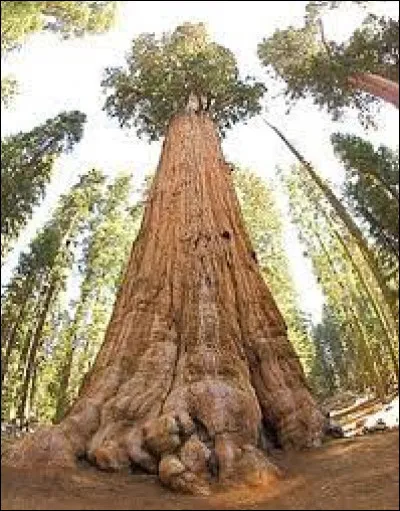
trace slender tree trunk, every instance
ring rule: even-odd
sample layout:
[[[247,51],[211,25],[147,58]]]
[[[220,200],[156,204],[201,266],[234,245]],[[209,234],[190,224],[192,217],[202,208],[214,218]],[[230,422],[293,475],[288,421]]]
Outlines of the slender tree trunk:
[[[54,423],[59,423],[65,415],[68,409],[69,401],[68,391],[69,389],[76,345],[76,331],[86,311],[90,310],[90,306],[92,305],[92,311],[94,305],[93,301],[90,301],[90,293],[83,292],[78,306],[76,310],[72,324],[68,327],[69,329],[66,335],[65,350],[66,351],[60,372],[59,381],[59,387],[57,395],[57,399],[56,410],[54,416]],[[90,274],[89,272],[82,284],[82,289],[85,289],[85,286],[90,284]],[[83,352],[86,354],[88,350],[88,340],[85,340]],[[84,372],[83,368],[79,366],[79,362],[78,361],[78,372]]]
[[[374,294],[366,280],[363,274],[346,244],[339,233],[334,229],[335,235],[342,246],[362,286],[366,292],[369,299],[369,301],[382,328],[384,333],[384,341],[389,353],[395,376],[398,380],[398,373],[399,369],[397,356],[393,347],[392,340],[395,341],[397,338],[396,332],[394,332],[387,323],[386,318],[382,312]]]
[[[350,363],[345,364],[344,357],[344,347],[345,343],[335,336],[336,337],[330,337],[326,338],[326,343],[328,344],[330,352],[332,356],[332,363],[331,372],[338,378],[339,382],[337,383],[335,378],[333,378],[336,389],[340,389],[348,386],[348,380],[347,367]],[[346,344],[347,354],[350,355],[351,353]]]
[[[5,349],[4,356],[2,356],[2,361],[1,365],[2,369],[1,381],[2,387],[8,370],[8,365],[9,359],[13,350],[15,346],[15,337],[22,318],[23,314],[27,301],[25,301],[23,305],[20,309],[17,320],[14,323],[9,334],[6,339],[5,344]]]
[[[37,353],[41,341],[42,333],[47,317],[48,312],[56,287],[55,278],[51,282],[47,291],[45,300],[33,338],[28,360],[24,375],[21,391],[20,400],[17,412],[17,418],[19,418],[21,426],[22,426],[25,417],[25,413],[28,396],[29,385],[32,379],[32,374]]]
[[[42,305],[41,296],[39,296],[38,301],[35,305],[35,308],[33,312],[32,324],[32,328],[29,329],[24,338],[20,348],[18,363],[17,367],[18,377],[19,380],[23,381],[25,371],[28,357],[34,333],[34,330],[36,330],[37,326],[40,316],[41,307]],[[17,389],[17,396],[19,393]],[[35,323],[35,318],[37,320]],[[33,326],[36,324],[36,327]]]
[[[68,347],[66,352],[64,361],[61,368],[60,375],[60,380],[55,414],[54,419],[55,423],[58,423],[64,416],[67,408],[68,402],[68,390],[70,379],[71,374],[74,351],[74,347],[72,343]]]
[[[26,419],[23,425],[25,425],[26,431],[30,431],[29,430],[32,424],[32,419],[34,419],[35,402],[36,398],[37,388],[38,368],[36,363],[36,361],[33,366],[31,379],[28,392],[27,403],[27,409],[25,415]]]
[[[26,288],[24,296],[24,300],[19,309],[18,314],[13,324],[7,328],[6,332],[2,334],[2,346],[4,346],[4,356],[2,356],[1,367],[2,374],[1,379],[2,386],[7,372],[9,359],[13,350],[15,346],[16,336],[17,331],[23,317],[26,307],[28,303],[28,298],[33,286],[34,281],[30,277],[26,282]]]
[[[323,374],[326,379],[328,387],[328,391],[330,396],[334,394],[335,390],[337,390],[336,382],[334,377],[335,375],[334,369],[327,359],[325,350],[323,345],[320,345],[318,341],[315,342],[317,354],[318,358],[319,357],[321,364],[323,368]]]
[[[396,342],[398,336],[393,324],[388,323],[387,317],[382,310],[380,304],[361,270],[345,241],[334,225],[333,221],[321,205],[319,205],[318,209],[323,215],[331,229],[337,241],[343,250],[352,267],[355,272],[360,283],[369,298],[369,303],[373,309],[376,316],[382,328],[384,335],[383,334],[384,343],[386,346],[391,359],[395,376],[398,380],[398,370],[399,372],[398,360],[393,346],[392,341]]]
[[[348,81],[353,88],[358,89],[380,98],[386,102],[390,103],[399,109],[399,84],[383,77],[370,73],[357,73],[349,78]]]
[[[377,353],[373,353],[369,343],[367,334],[363,325],[359,318],[359,315],[357,310],[353,303],[352,295],[347,293],[347,289],[345,285],[342,281],[341,276],[336,269],[333,261],[325,244],[318,233],[314,232],[317,240],[333,274],[335,283],[339,286],[346,300],[347,305],[351,312],[352,321],[356,328],[359,334],[358,337],[361,341],[358,352],[360,356],[364,361],[364,367],[367,371],[370,377],[369,381],[376,390],[379,397],[383,398],[385,394],[381,373],[377,370],[376,365],[381,366],[381,361]]]
[[[294,147],[278,129],[267,121],[264,122],[277,134],[308,173],[311,179],[321,191],[353,237],[355,242],[362,253],[381,292],[388,311],[386,315],[393,329],[397,329],[398,323],[398,316],[397,312],[392,305],[391,293],[376,263],[375,257],[371,252],[361,231],[348,213],[346,209],[331,189],[314,170],[311,164],[306,161],[305,159]]]
[[[348,336],[345,340],[339,338],[340,345],[342,348],[344,356],[340,363],[340,367],[338,364],[338,370],[341,383],[341,388],[345,387],[347,389],[355,389],[356,386],[359,387],[359,375],[363,373],[363,370],[357,356],[355,347],[352,342],[347,342]],[[352,339],[357,334],[350,320],[344,326],[345,333]],[[348,317],[348,310],[342,307],[339,307],[344,317]]]
[[[229,170],[224,160],[215,127],[207,114],[193,112],[176,116],[171,120],[140,231],[132,252],[102,347],[92,369],[86,377],[77,401],[61,424],[25,440],[7,454],[7,463],[20,467],[42,462],[59,466],[74,465],[76,456],[86,456],[100,468],[118,470],[133,464],[158,475],[163,482],[176,489],[206,493],[215,477],[221,482],[261,482],[277,476],[276,471],[259,448],[263,424],[267,424],[284,447],[303,447],[311,445],[320,438],[324,420],[309,391],[301,365],[286,335],[286,326],[264,281],[243,223]]]
[[[388,197],[388,199],[392,202],[391,206],[399,209],[399,195],[398,191],[394,189],[394,186],[387,182],[375,169],[370,168],[361,172],[357,169],[360,174],[371,177],[384,189]]]

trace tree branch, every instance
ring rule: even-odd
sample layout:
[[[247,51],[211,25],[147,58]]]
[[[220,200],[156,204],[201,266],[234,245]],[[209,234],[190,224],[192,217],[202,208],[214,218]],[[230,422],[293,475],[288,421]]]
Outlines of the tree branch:
[[[321,18],[320,17],[317,21],[321,38],[321,41],[331,61],[334,58],[330,47],[329,44],[326,39],[325,34],[324,26]]]

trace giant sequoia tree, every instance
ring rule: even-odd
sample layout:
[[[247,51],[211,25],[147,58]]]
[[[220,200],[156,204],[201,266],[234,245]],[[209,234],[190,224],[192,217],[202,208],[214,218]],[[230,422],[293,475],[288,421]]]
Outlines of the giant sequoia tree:
[[[6,455],[7,462],[15,466],[50,464],[58,466],[73,466],[77,457],[84,456],[102,469],[118,470],[133,464],[158,475],[163,482],[176,489],[208,493],[211,482],[259,482],[276,475],[276,470],[262,451],[267,436],[273,437],[284,447],[302,447],[311,445],[320,438],[323,418],[309,392],[301,366],[287,337],[285,323],[264,281],[241,216],[229,168],[222,154],[218,130],[257,111],[262,89],[259,85],[240,80],[233,55],[227,50],[209,41],[203,26],[186,24],[158,40],[151,36],[143,36],[134,42],[128,61],[128,71],[113,70],[107,109],[125,123],[129,118],[150,136],[165,135],[160,162],[150,190],[140,231],[133,247],[102,347],[92,368],[86,377],[77,400],[61,423],[27,438]]]
[[[233,179],[241,210],[252,244],[257,254],[257,259],[263,275],[285,320],[289,337],[302,364],[306,375],[309,375],[313,364],[314,357],[312,341],[308,332],[307,323],[307,318],[301,310],[299,299],[284,247],[282,219],[277,204],[273,188],[266,182],[249,169],[245,170],[234,168]]]
[[[299,28],[291,27],[276,30],[272,36],[263,40],[258,47],[258,55],[262,64],[285,82],[285,96],[293,102],[309,95],[318,106],[323,107],[336,118],[340,117],[347,108],[358,108],[363,121],[371,122],[370,105],[378,98],[399,107],[399,27],[398,20],[369,14],[361,25],[345,43],[339,43],[326,39],[322,22],[322,14],[325,7],[336,7],[343,2],[309,2],[306,7],[304,27]]]

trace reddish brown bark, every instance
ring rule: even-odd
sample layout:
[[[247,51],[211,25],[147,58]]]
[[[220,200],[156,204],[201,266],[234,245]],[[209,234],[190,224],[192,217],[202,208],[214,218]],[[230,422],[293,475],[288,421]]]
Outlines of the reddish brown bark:
[[[273,432],[283,446],[307,447],[320,438],[323,419],[308,390],[299,361],[287,338],[285,323],[262,277],[243,223],[228,167],[224,161],[215,127],[206,114],[187,113],[173,117],[166,137],[157,174],[153,183],[140,232],[134,245],[103,345],[92,370],[86,379],[76,403],[60,425],[28,438],[6,457],[9,464],[22,465],[45,461],[54,465],[73,465],[76,457],[85,455],[101,469],[118,469],[134,465],[159,475],[161,480],[175,489],[196,492],[207,492],[213,480],[224,482],[258,482],[277,475],[261,449],[266,431]]]
[[[399,108],[399,84],[378,75],[370,73],[359,73],[349,78],[349,82],[352,87],[359,89],[383,100]]]

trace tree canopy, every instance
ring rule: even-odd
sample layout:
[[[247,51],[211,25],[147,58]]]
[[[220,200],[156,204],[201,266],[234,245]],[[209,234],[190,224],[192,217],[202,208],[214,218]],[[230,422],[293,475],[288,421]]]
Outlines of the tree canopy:
[[[1,1],[1,46],[2,52],[14,49],[23,43],[30,34],[44,30],[60,33],[63,37],[80,37],[87,33],[97,33],[102,32],[110,28],[114,18],[116,2],[101,1]]]
[[[123,173],[110,182],[98,169],[83,174],[77,183],[59,199],[57,207],[52,216],[31,242],[28,249],[21,254],[19,262],[11,280],[3,289],[2,304],[2,345],[3,417],[15,415],[15,404],[20,403],[23,397],[20,381],[25,373],[25,381],[29,380],[30,405],[21,407],[19,418],[24,419],[29,416],[28,407],[42,420],[49,420],[63,413],[70,394],[76,395],[83,376],[87,371],[99,349],[111,312],[116,293],[133,239],[138,229],[143,207],[141,203],[132,204],[131,176]],[[27,372],[28,355],[35,330],[37,334],[36,350],[31,365],[33,370]],[[45,311],[43,307],[51,283],[57,284],[51,288],[52,298]],[[37,329],[38,313],[42,310],[44,319],[41,329]],[[71,290],[72,282],[80,293],[72,300]]]
[[[35,362],[38,351],[43,344],[48,333],[48,320],[54,304],[65,288],[70,269],[76,257],[76,244],[88,221],[88,217],[102,197],[104,178],[100,171],[92,170],[81,177],[68,193],[62,196],[54,215],[38,233],[30,244],[28,249],[20,255],[19,263],[11,280],[5,287],[2,299],[2,379],[7,375],[7,384],[2,390],[7,394],[13,387],[11,403],[12,407],[16,399],[15,393],[19,387],[17,394],[19,402],[17,415],[22,418],[27,402],[29,384],[34,374]],[[6,368],[11,364],[11,375]]]
[[[11,247],[12,242],[16,239],[27,222],[31,218],[34,207],[39,204],[44,195],[46,185],[50,180],[55,159],[63,153],[69,152],[77,142],[81,139],[86,118],[85,114],[78,111],[62,112],[54,118],[49,119],[43,124],[27,132],[21,132],[6,138],[2,141],[1,154],[1,233],[2,255],[8,252]]]
[[[1,105],[5,107],[9,107],[18,91],[17,83],[15,79],[10,76],[7,76],[1,80]]]
[[[1,1],[1,48],[2,58],[8,55],[23,45],[31,34],[45,31],[55,33],[66,39],[73,37],[81,37],[87,34],[97,34],[108,30],[114,22],[117,2],[111,1]],[[9,108],[17,92],[17,82],[13,76],[6,76],[1,79],[1,87],[2,107]]]
[[[378,246],[382,256],[390,254],[397,260],[399,247],[399,167],[398,154],[386,146],[380,145],[377,149],[369,142],[357,136],[334,133],[331,138],[335,153],[341,160],[345,168],[347,176],[344,185],[344,192],[346,200],[353,211],[364,223],[370,235]]]
[[[262,41],[258,46],[258,55],[262,64],[285,82],[285,95],[292,102],[310,95],[315,104],[326,108],[337,120],[348,107],[356,107],[360,112],[361,120],[371,123],[370,106],[377,98],[367,93],[360,87],[355,86],[354,78],[364,73],[371,73],[398,83],[399,77],[399,31],[398,20],[371,14],[367,15],[361,27],[357,28],[346,42],[340,43],[326,40],[321,18],[321,10],[327,2],[311,2],[307,5],[304,26],[300,28],[291,27],[276,30],[272,36]]]
[[[246,416],[235,394],[226,391],[219,402],[221,383],[239,377],[232,389],[253,389],[263,416],[253,423],[254,448],[269,439],[277,445],[305,443],[310,416],[299,414],[308,385],[321,398],[343,390],[375,392],[382,400],[398,376],[399,177],[398,152],[350,134],[334,133],[330,140],[345,172],[342,187],[331,186],[278,129],[265,120],[299,163],[278,173],[287,204],[287,211],[315,279],[324,301],[321,320],[307,315],[291,273],[292,249],[276,198],[274,184],[225,160],[215,127],[222,137],[234,124],[259,114],[266,87],[251,77],[241,77],[234,53],[212,40],[203,23],[185,23],[164,34],[143,33],[134,38],[124,66],[106,69],[102,84],[106,96],[104,110],[124,127],[153,142],[168,134],[157,172],[146,177],[143,188],[134,190],[130,172],[109,178],[97,169],[80,174],[80,180],[60,197],[48,221],[35,234],[2,291],[2,421],[18,418],[22,426],[34,414],[39,421],[65,424],[75,400],[100,390],[92,421],[102,420],[92,436],[90,406],[73,417],[68,435],[87,431],[73,444],[88,446],[77,455],[104,469],[136,466],[160,475],[171,451],[180,463],[189,437],[157,452],[151,444],[148,425],[157,429],[145,410],[170,410],[180,438],[184,427],[211,452],[204,471],[207,481],[222,470],[224,453],[245,452],[242,440],[219,445],[203,419],[215,404],[217,420]],[[288,101],[310,97],[337,119],[349,108],[358,107],[362,121],[373,120],[371,108],[376,99],[370,89],[354,86],[363,74],[398,84],[398,21],[370,14],[345,43],[327,40],[322,20],[328,10],[342,7],[343,1],[308,2],[302,28],[282,27],[257,47],[260,60],[283,84]],[[64,112],[29,131],[9,136],[2,141],[1,256],[7,255],[29,230],[24,230],[44,196],[58,157],[71,151],[83,136],[86,115],[78,111]],[[64,39],[100,32],[110,26],[116,2],[2,2],[2,55],[12,55],[36,33],[51,32]],[[189,410],[190,425],[175,411],[180,396],[197,396],[191,384],[206,375],[204,408],[185,401],[179,410]],[[2,104],[9,105],[16,91],[16,81],[2,78]],[[218,433],[218,439],[247,430],[250,422],[232,423]],[[109,427],[108,410],[118,408],[119,420]],[[110,399],[99,395],[115,377]],[[292,428],[290,415],[300,422]],[[131,430],[122,439],[125,424]],[[173,353],[170,364],[165,347]],[[233,414],[227,407],[234,398]],[[297,271],[305,262],[295,261]]]
[[[306,249],[304,255],[310,258],[317,279],[323,290],[328,304],[332,309],[340,329],[340,335],[346,355],[346,368],[348,384],[352,378],[356,377],[358,389],[369,385],[380,393],[384,392],[385,382],[394,376],[398,369],[398,356],[397,345],[398,327],[391,318],[389,306],[380,290],[374,281],[374,277],[366,259],[345,225],[315,183],[305,175],[300,167],[293,167],[283,179],[289,198],[291,218],[298,228],[299,236]]]
[[[163,136],[170,119],[175,113],[185,108],[191,95],[195,97],[198,103],[198,107],[209,112],[222,134],[234,124],[241,120],[256,114],[261,110],[260,100],[265,90],[264,85],[249,78],[241,80],[234,54],[224,47],[210,40],[204,24],[183,23],[173,33],[165,33],[158,37],[154,34],[142,34],[133,40],[131,51],[128,56],[126,68],[109,68],[102,84],[108,93],[104,109],[113,117],[117,117],[122,127],[135,127],[139,136],[144,135],[153,141]]]

